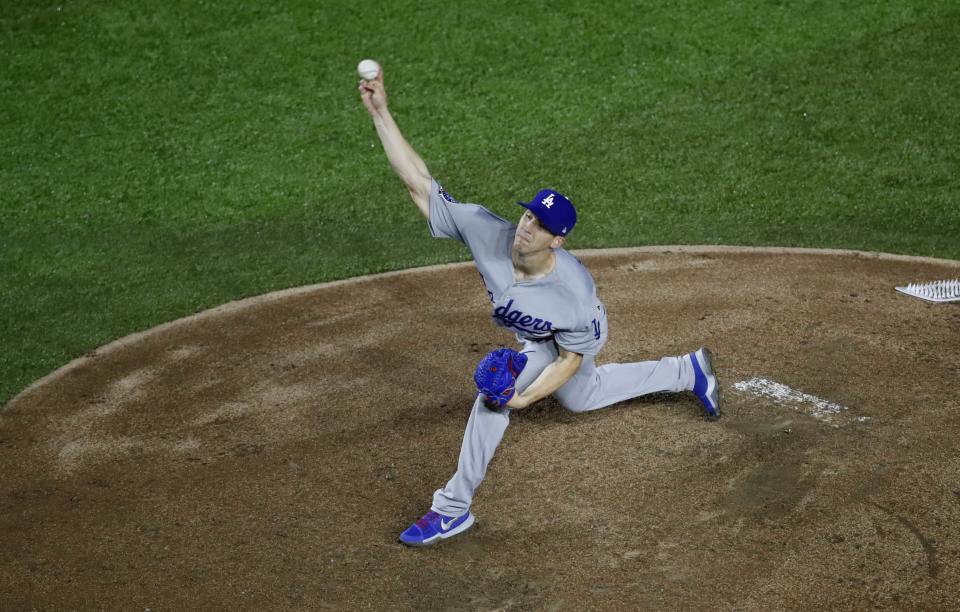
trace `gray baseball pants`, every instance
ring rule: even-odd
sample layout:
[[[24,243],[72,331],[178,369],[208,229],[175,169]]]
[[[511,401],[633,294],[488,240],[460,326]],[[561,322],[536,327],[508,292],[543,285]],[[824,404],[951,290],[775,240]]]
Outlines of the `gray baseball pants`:
[[[574,412],[584,412],[602,408],[621,401],[656,392],[676,392],[693,389],[694,373],[689,356],[664,357],[659,360],[624,364],[609,364],[597,367],[593,356],[584,355],[581,366],[573,377],[552,395],[567,409]],[[509,424],[510,409],[489,409],[478,394],[467,423],[456,472],[446,485],[434,493],[432,510],[441,514],[455,517],[465,514],[470,508],[475,491],[485,477],[487,467]],[[517,382],[517,389],[522,391],[537,378],[544,369],[558,357],[557,345],[553,341],[525,342],[522,351],[529,359]]]

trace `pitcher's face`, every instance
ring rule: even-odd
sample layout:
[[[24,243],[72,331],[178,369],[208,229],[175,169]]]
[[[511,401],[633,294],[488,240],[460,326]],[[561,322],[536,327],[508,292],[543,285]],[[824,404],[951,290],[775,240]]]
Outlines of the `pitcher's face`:
[[[542,226],[538,218],[530,210],[525,210],[518,223],[513,246],[514,252],[525,255],[561,246],[566,239],[561,236],[556,236]]]

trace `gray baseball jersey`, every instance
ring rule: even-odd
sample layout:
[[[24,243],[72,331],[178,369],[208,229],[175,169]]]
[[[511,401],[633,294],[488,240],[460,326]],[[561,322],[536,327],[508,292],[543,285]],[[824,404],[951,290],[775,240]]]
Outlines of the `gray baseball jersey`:
[[[458,239],[470,249],[493,306],[493,322],[515,333],[519,341],[554,339],[558,345],[569,351],[586,355],[596,355],[607,341],[608,331],[604,306],[597,297],[595,284],[591,275],[578,259],[562,248],[555,249],[556,265],[546,276],[532,281],[515,281],[511,252],[517,225],[498,216],[478,204],[459,204],[434,180],[431,185],[429,227],[433,237]]]

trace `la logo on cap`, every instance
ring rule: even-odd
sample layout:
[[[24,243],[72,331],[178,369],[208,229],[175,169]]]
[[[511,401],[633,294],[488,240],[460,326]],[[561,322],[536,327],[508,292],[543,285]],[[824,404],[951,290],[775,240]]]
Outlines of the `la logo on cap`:
[[[554,194],[552,193],[547,197],[545,198],[540,202],[548,209],[552,207],[554,203]]]

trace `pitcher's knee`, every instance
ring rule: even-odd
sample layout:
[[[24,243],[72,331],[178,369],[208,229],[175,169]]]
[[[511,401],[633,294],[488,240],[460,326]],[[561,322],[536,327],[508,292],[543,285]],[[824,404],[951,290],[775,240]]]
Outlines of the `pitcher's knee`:
[[[568,398],[557,396],[555,396],[558,402],[565,409],[571,412],[576,413],[584,412],[590,409],[590,408],[582,398]]]

